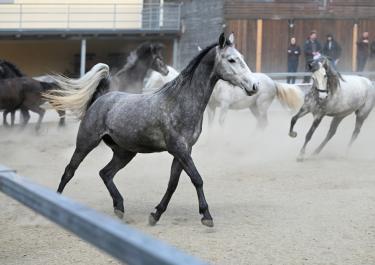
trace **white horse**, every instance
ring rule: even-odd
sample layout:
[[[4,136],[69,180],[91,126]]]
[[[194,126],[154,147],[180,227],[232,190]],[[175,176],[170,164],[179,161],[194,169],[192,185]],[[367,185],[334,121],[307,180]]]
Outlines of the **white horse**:
[[[213,93],[208,104],[207,110],[210,124],[212,122],[215,114],[216,108],[221,108],[219,119],[221,125],[224,123],[226,115],[229,109],[236,110],[245,109],[249,108],[257,120],[258,128],[266,128],[268,121],[268,117],[267,112],[273,100],[277,97],[282,105],[294,110],[298,110],[303,103],[304,94],[301,88],[297,85],[286,84],[273,81],[270,77],[262,73],[252,73],[253,77],[258,80],[258,93],[251,97],[247,97],[239,87],[235,87],[227,82],[221,80],[217,82]]]
[[[165,76],[164,76],[158,72],[154,71],[152,71],[149,78],[146,83],[144,88],[143,89],[143,93],[153,91],[161,87],[165,84],[171,81],[179,75],[179,72],[172,67],[171,66],[167,66],[167,67],[169,71],[167,75]]]

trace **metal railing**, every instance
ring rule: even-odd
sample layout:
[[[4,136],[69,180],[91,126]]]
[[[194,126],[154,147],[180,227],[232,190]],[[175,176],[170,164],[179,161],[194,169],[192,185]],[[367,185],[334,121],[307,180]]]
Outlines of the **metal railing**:
[[[273,73],[263,73],[269,76],[270,78],[278,80],[287,78],[288,76],[297,77],[301,78],[299,77],[311,76],[311,72],[277,72]],[[371,77],[375,78],[375,72],[339,72],[343,75],[358,75],[366,77]]]
[[[80,29],[87,29],[91,30],[98,29],[103,29],[115,31],[125,29],[152,31],[172,30],[176,31],[180,31],[180,23],[181,5],[176,3],[154,4],[150,3],[138,4],[68,4],[55,3],[57,4],[0,4],[0,31],[18,31],[18,32],[38,30],[44,29],[62,31],[68,31]]]
[[[195,265],[207,264],[162,242],[145,235],[115,220],[77,203],[55,192],[42,187],[33,183],[28,179],[18,176],[14,171],[0,165],[0,191],[23,204],[75,234],[93,245],[103,250],[119,260],[130,265],[134,264],[139,265],[155,264],[182,265],[188,264]]]

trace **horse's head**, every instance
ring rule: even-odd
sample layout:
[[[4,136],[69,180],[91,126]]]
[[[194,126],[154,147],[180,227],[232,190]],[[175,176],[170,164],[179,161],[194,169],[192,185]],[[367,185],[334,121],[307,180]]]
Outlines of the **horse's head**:
[[[144,63],[146,67],[152,70],[156,71],[165,76],[169,73],[169,71],[165,62],[162,53],[163,48],[164,50],[164,45],[160,43],[147,43],[149,42],[141,44],[136,51],[137,59]]]
[[[309,63],[309,69],[312,73],[313,85],[313,89],[316,89],[319,93],[319,98],[327,98],[329,93],[334,93],[339,85],[339,79],[343,77],[335,70],[330,59],[323,56],[318,59],[314,60]]]
[[[251,76],[251,72],[249,68],[245,62],[242,55],[234,46],[234,36],[232,32],[228,39],[224,36],[224,33],[221,33],[219,40],[219,44],[216,49],[216,59],[215,61],[216,65],[215,70],[220,79],[222,79],[232,84],[241,88],[250,96],[254,94],[258,91],[258,84]]]

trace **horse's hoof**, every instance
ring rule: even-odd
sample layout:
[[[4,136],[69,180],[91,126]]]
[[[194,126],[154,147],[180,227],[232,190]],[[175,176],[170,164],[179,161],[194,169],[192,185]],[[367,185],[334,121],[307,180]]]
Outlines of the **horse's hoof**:
[[[289,132],[289,136],[293,138],[297,137],[297,133],[293,131],[291,132]]]
[[[155,226],[158,221],[156,220],[154,212],[153,214],[152,212],[149,216],[149,225],[151,226]]]
[[[124,212],[120,210],[116,209],[114,209],[114,212],[117,217],[121,219],[123,219],[124,215]]]
[[[213,227],[214,225],[213,220],[211,219],[203,219],[202,217],[201,222],[202,224],[208,227]]]

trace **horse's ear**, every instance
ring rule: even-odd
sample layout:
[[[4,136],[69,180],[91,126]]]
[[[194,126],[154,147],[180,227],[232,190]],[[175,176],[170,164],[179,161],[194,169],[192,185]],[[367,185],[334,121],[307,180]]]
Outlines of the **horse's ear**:
[[[233,32],[229,35],[228,40],[230,44],[230,45],[234,45],[235,44],[235,40],[234,33]]]
[[[219,38],[219,46],[222,50],[226,45],[226,39],[224,33],[221,33],[220,37]]]

